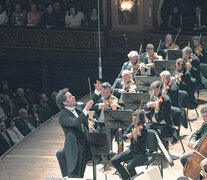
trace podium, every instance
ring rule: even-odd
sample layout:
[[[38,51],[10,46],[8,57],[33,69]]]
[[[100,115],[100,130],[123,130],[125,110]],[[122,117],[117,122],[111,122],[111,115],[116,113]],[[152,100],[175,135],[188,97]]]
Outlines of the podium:
[[[161,72],[166,70],[170,72],[172,74],[176,68],[176,61],[170,60],[165,61],[161,60],[157,61],[159,60],[155,60],[154,63],[155,70],[156,76],[159,76]]]
[[[110,148],[111,137],[109,133],[100,132],[96,132],[94,133],[89,133],[88,136],[88,141],[90,145],[92,155],[93,167],[93,180],[96,180],[96,168],[95,157],[99,155],[108,155],[110,151],[111,147]]]
[[[161,80],[160,77],[152,76],[136,76],[134,77],[136,85],[138,91],[145,92],[149,92],[150,87],[151,83],[155,81],[159,81]]]
[[[143,108],[144,104],[146,104],[150,99],[150,94],[148,93],[122,93],[124,105],[126,109],[136,110],[140,108],[140,104],[142,104],[141,108],[142,107]]]

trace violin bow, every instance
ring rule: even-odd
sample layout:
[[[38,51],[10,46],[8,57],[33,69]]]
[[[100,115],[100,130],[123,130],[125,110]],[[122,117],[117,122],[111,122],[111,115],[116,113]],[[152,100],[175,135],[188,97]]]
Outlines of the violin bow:
[[[161,41],[163,40],[160,40],[158,46],[156,54],[157,53],[158,54],[160,47]]]
[[[202,35],[200,32],[199,39],[199,45],[201,40]]]
[[[90,78],[88,78],[88,82],[90,95],[90,100],[92,100],[91,85],[90,80]]]
[[[140,56],[142,49],[142,45],[141,43],[138,55],[138,59],[136,65],[137,63],[137,67],[138,65]],[[135,76],[136,75],[139,69],[138,67],[134,75]]]
[[[188,43],[188,47],[190,47],[190,40]]]
[[[175,38],[173,43],[175,44],[179,34],[181,30],[181,28],[179,28],[178,32]]]
[[[142,49],[142,44],[140,45],[139,54],[138,55],[140,56]]]

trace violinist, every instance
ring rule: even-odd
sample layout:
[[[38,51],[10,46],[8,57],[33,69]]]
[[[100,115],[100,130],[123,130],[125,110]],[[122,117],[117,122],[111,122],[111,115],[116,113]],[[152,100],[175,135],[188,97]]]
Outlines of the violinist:
[[[132,76],[130,72],[131,71],[125,70],[122,73],[122,78],[116,79],[116,80],[113,85],[112,87],[112,91],[113,90],[116,97],[119,98],[120,98],[120,94],[122,93],[129,92],[136,92],[136,85],[132,78]]]
[[[154,62],[152,61],[157,60],[163,59],[161,58],[163,57],[156,55],[158,54],[154,52],[154,48],[153,44],[147,44],[146,48],[146,52],[145,52],[140,55],[140,61],[144,63],[147,68],[145,68],[145,72],[147,75],[154,76],[155,74],[154,66]]]
[[[190,138],[188,145],[189,148],[192,149],[193,149],[196,144],[196,141],[200,139],[201,137],[207,133],[207,107],[203,107],[200,112],[201,114],[201,116],[204,122],[202,124],[200,128],[201,129],[198,129],[195,133],[194,132]],[[187,154],[183,156],[182,156],[180,160],[183,166],[185,166],[186,163],[188,159],[192,154],[192,153],[188,154]]]
[[[172,36],[171,34],[167,34],[165,37],[165,42],[162,42],[160,45],[160,49],[159,47],[158,54],[161,55],[164,59],[166,58],[167,50],[170,49],[178,50],[179,48],[179,46],[173,42]]]
[[[132,51],[129,53],[128,54],[129,61],[125,62],[122,67],[120,74],[121,75],[123,71],[123,70],[127,70],[131,72],[132,76],[139,75],[143,74],[145,69],[145,67],[141,66],[140,65],[139,59],[139,55],[137,51]]]
[[[174,126],[172,121],[171,114],[171,101],[168,95],[162,93],[163,91],[163,83],[159,81],[154,81],[151,85],[151,90],[152,88],[153,95],[147,104],[144,105],[144,109],[146,113],[146,117],[148,118],[150,122],[146,124],[146,126],[147,128],[156,130],[161,140],[165,137],[165,138],[169,137],[173,137],[177,139],[177,137]],[[163,143],[166,145],[164,141]]]
[[[206,60],[206,55],[204,47],[200,42],[200,37],[198,36],[194,36],[193,39],[193,44],[192,49],[194,54],[199,58],[201,64],[202,63],[207,63]]]
[[[144,110],[139,112],[134,112],[132,115],[132,122],[128,128],[124,131],[123,138],[124,140],[129,139],[131,140],[131,143],[128,149],[112,158],[111,161],[112,165],[117,169],[121,176],[123,180],[129,180],[130,178],[131,177],[136,175],[135,167],[138,166],[142,165],[147,159],[146,150],[146,145],[147,131],[145,127],[145,114]],[[125,162],[123,161],[128,161],[126,168],[125,170],[124,166],[120,162]]]
[[[186,63],[187,62],[183,59],[180,58],[176,60],[176,68],[172,75],[171,80],[175,82],[177,85],[179,89],[179,90],[183,90],[187,92],[190,98],[191,90],[191,76],[189,70],[187,68]]]

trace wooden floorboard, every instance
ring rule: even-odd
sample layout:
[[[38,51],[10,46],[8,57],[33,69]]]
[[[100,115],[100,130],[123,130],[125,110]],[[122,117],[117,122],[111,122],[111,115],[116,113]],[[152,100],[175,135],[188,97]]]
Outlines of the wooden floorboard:
[[[57,150],[61,149],[63,147],[64,139],[64,135],[62,130],[58,122],[58,118],[54,117],[53,119],[46,124],[40,128],[30,136],[28,137],[11,151],[2,159],[3,163],[6,168],[6,172],[3,169],[2,163],[0,163],[0,180],[8,180],[5,174],[7,173],[10,180],[29,180],[27,179],[36,180],[44,180],[48,177],[61,177],[58,163],[55,155]],[[164,180],[174,180],[181,176],[182,176],[182,167],[179,159],[174,161],[175,165],[171,167],[165,162],[164,175]],[[199,128],[203,121],[202,121],[201,117],[197,118],[194,110],[190,110],[189,114],[193,131],[194,132]],[[181,136],[183,136],[183,142],[187,153],[192,151],[187,147],[188,140],[192,133],[189,128],[185,129],[181,126]],[[175,144],[170,146],[170,151],[174,154],[181,158],[182,154],[182,149],[180,143]],[[200,99],[203,99],[203,104],[198,106],[198,113],[202,107],[206,105],[207,97],[207,92],[200,94]],[[92,167],[87,166],[85,177],[92,180]],[[117,176],[112,176],[108,175],[108,180],[121,179]],[[98,172],[98,179],[105,179],[103,173]],[[83,101],[87,101],[88,97],[84,97]],[[116,153],[116,145],[115,148]]]

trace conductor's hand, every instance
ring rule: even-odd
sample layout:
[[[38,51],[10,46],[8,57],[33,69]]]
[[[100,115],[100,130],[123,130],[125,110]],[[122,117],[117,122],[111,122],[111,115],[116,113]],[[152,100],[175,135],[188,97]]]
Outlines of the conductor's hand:
[[[132,139],[133,134],[132,133],[128,133],[127,136],[129,139]]]
[[[194,145],[194,142],[192,140],[190,143],[189,141],[188,147],[191,149],[193,149]]]
[[[93,106],[94,102],[95,101],[92,100],[88,101],[85,107],[85,110],[88,111],[89,111],[92,106]]]

